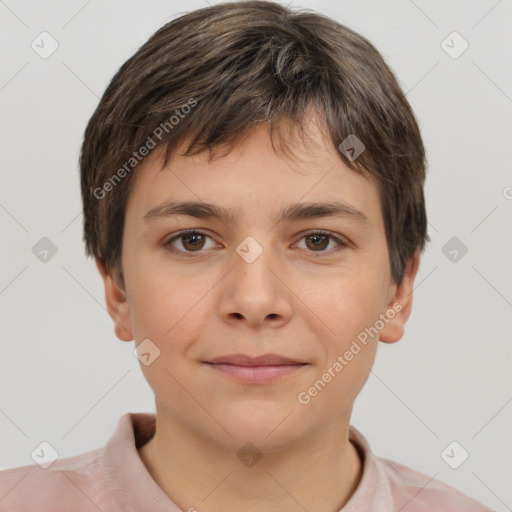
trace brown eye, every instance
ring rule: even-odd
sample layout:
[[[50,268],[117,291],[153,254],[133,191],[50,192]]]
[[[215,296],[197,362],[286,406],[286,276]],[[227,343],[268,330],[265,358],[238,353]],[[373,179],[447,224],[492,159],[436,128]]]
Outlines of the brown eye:
[[[308,251],[313,252],[331,254],[348,247],[348,243],[328,232],[317,231],[319,232],[312,232],[303,236],[301,240],[305,240],[305,247]],[[329,245],[333,241],[335,245],[332,249],[328,249]]]
[[[311,243],[305,243],[309,248],[313,250],[324,250],[329,244],[329,236],[322,234],[315,234],[313,235],[309,235],[305,237]]]
[[[205,240],[204,239],[204,235],[200,234],[185,234],[180,237],[182,240],[182,244],[185,249],[195,251],[203,248]]]
[[[200,231],[190,231],[186,232],[183,232],[169,239],[164,245],[169,248],[174,252],[183,253],[181,254],[187,255],[187,253],[201,252],[205,247],[207,239],[213,240],[207,234]]]

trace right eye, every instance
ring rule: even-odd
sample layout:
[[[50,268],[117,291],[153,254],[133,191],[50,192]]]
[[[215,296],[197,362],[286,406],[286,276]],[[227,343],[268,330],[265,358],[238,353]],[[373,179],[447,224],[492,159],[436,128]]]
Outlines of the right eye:
[[[213,241],[210,236],[203,232],[198,230],[186,230],[174,236],[164,243],[164,246],[169,247],[171,251],[185,255],[191,255],[194,253],[199,253],[204,247],[206,238],[207,238]],[[181,249],[176,248],[175,243],[177,242],[181,245]]]

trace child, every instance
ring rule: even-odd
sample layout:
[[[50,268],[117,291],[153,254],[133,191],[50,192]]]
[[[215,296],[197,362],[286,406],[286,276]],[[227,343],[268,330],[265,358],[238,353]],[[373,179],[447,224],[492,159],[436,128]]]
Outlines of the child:
[[[0,508],[6,511],[254,511],[362,512],[421,511],[477,512],[488,509],[444,483],[373,454],[363,435],[350,424],[353,402],[369,376],[379,341],[392,344],[400,339],[411,310],[413,284],[427,236],[424,199],[425,157],[420,132],[410,107],[383,58],[367,40],[330,18],[264,1],[244,1],[217,4],[177,18],[160,29],[117,71],[86,129],[80,160],[86,250],[94,257],[105,286],[106,304],[120,340],[135,341],[142,370],[155,395],[156,414],[127,413],[104,448],[39,466],[27,466],[0,472]]]

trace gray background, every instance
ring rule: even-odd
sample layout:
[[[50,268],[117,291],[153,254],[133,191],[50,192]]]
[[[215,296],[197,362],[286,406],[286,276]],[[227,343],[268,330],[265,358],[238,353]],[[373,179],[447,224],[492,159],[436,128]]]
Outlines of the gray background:
[[[430,160],[426,189],[431,243],[424,254],[416,284],[413,312],[402,340],[394,345],[381,344],[374,370],[356,405],[351,423],[364,433],[376,454],[397,461],[446,482],[498,511],[512,510],[512,375],[511,368],[512,286],[512,176],[510,171],[512,131],[511,1],[501,0],[436,2],[415,0],[338,2],[294,0],[293,6],[311,8],[329,15],[367,36],[378,48],[396,73],[419,119]],[[2,156],[0,202],[2,261],[0,268],[1,345],[0,368],[0,469],[35,463],[30,454],[44,439],[54,446],[62,459],[104,445],[124,412],[153,411],[152,393],[141,374],[131,343],[120,342],[114,335],[112,322],[104,307],[104,291],[93,261],[84,257],[77,159],[84,128],[111,76],[155,30],[181,12],[206,6],[206,1],[0,1],[1,39],[0,99],[2,106],[0,146]],[[454,440],[470,454],[458,469],[451,469],[440,454]],[[30,45],[45,30],[60,45],[53,54],[43,59]],[[31,250],[45,236],[56,246],[58,252],[43,263]],[[459,56],[464,41],[448,34],[457,31],[470,46]],[[456,448],[452,461],[462,453]]]

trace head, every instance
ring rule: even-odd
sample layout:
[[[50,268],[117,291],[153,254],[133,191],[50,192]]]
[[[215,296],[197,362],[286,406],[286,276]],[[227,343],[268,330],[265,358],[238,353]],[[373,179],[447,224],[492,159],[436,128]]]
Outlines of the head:
[[[239,447],[249,439],[270,450],[326,427],[339,418],[349,418],[353,401],[367,379],[379,340],[388,343],[400,340],[412,303],[412,286],[423,247],[428,240],[424,200],[425,152],[415,117],[394,76],[372,44],[348,28],[320,14],[291,10],[274,2],[252,1],[219,4],[183,15],[162,27],[121,67],[108,86],[86,129],[80,160],[86,252],[94,257],[105,284],[107,305],[119,339],[140,343],[148,339],[160,356],[141,367],[156,396],[157,413],[219,442]],[[266,384],[243,382],[217,371],[211,361],[227,354],[263,355],[273,353],[302,365],[290,374]],[[291,418],[273,430],[293,409]],[[182,232],[193,229],[201,232],[192,236]]]

